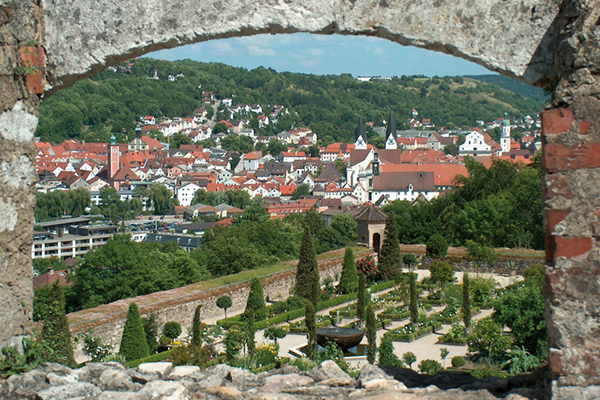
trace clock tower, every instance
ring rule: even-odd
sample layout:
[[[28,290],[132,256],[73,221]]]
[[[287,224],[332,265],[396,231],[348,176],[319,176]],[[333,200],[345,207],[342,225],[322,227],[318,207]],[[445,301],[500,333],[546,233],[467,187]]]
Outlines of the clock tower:
[[[110,138],[111,142],[109,146],[108,163],[108,175],[109,179],[113,177],[119,169],[119,147],[116,142],[116,138],[113,134]]]

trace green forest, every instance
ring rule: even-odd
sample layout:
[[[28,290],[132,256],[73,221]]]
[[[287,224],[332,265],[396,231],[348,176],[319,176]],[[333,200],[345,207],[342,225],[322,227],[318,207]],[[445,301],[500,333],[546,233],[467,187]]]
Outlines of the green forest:
[[[202,247],[190,253],[182,250],[174,241],[165,245],[134,242],[129,235],[115,235],[105,246],[91,250],[70,276],[73,286],[65,288],[68,312],[89,308],[123,299],[166,290],[217,277],[254,269],[298,258],[303,230],[307,225],[313,233],[316,253],[321,253],[354,244],[357,236],[357,222],[348,214],[339,214],[328,227],[317,211],[311,208],[307,213],[291,215],[282,220],[271,220],[265,208],[259,205],[250,205],[231,227],[218,226],[204,233]],[[34,304],[34,318],[41,320],[45,309],[43,290],[37,289]]]
[[[107,141],[113,132],[120,142],[133,139],[136,120],[145,115],[160,117],[183,117],[193,115],[193,110],[201,106],[202,91],[213,91],[218,98],[232,98],[234,103],[255,103],[263,105],[284,105],[291,113],[280,118],[278,123],[261,129],[259,133],[266,135],[275,134],[293,127],[307,126],[318,134],[321,145],[339,141],[348,142],[352,140],[359,115],[379,126],[393,110],[399,130],[415,107],[419,112],[419,118],[431,118],[437,126],[457,127],[474,126],[477,120],[492,121],[506,113],[514,119],[542,111],[544,104],[539,96],[529,98],[481,80],[459,77],[410,77],[404,76],[387,81],[360,82],[348,74],[325,76],[291,73],[281,73],[261,67],[250,71],[217,63],[201,63],[189,60],[172,62],[141,58],[132,61],[132,65],[123,63],[119,72],[107,70],[57,93],[42,103],[37,134],[42,140],[57,143],[70,138],[91,141]],[[184,74],[173,83],[167,79],[168,75]],[[147,79],[154,76],[156,69],[159,80]],[[514,88],[522,88],[522,84],[515,81]]]

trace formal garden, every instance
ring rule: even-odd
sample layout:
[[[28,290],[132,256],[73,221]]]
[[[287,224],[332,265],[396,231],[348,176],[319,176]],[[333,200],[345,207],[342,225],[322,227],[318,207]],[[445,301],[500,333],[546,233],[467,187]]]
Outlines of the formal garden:
[[[144,362],[168,360],[175,365],[197,365],[203,367],[223,363],[257,372],[266,371],[288,363],[306,371],[327,358],[333,360],[351,376],[359,370],[351,363],[357,360],[403,368],[418,369],[421,373],[436,374],[445,369],[463,371],[476,377],[503,376],[530,371],[542,365],[547,357],[547,340],[542,289],[543,265],[535,264],[526,269],[522,277],[511,278],[511,284],[500,287],[494,279],[479,272],[479,264],[493,265],[498,258],[494,250],[478,245],[468,248],[472,271],[456,271],[453,262],[446,257],[447,244],[441,236],[435,234],[427,244],[427,256],[434,260],[424,272],[421,257],[409,253],[401,255],[395,221],[392,215],[386,225],[386,234],[378,260],[373,255],[356,260],[352,248],[346,248],[342,272],[337,279],[320,279],[311,230],[307,227],[304,231],[297,268],[296,284],[287,300],[267,305],[260,278],[252,277],[245,309],[241,314],[227,316],[233,302],[227,294],[217,299],[217,306],[223,310],[223,318],[212,324],[202,323],[201,306],[196,308],[192,326],[184,327],[173,321],[160,325],[153,313],[142,318],[135,302],[130,304],[118,352],[90,331],[72,338],[64,311],[64,295],[57,285],[50,286],[46,315],[38,340],[24,341],[24,355],[5,348],[0,373],[7,375],[31,369],[46,360],[77,367],[73,353],[73,342],[80,344],[90,361],[118,361],[132,368]],[[366,339],[358,357],[351,357],[336,338],[318,345],[319,337],[342,328],[361,331]],[[410,348],[425,338],[436,338],[441,347],[439,357],[423,359]],[[302,339],[302,354],[287,352],[286,339],[293,336]],[[459,347],[463,354],[445,359]],[[398,345],[409,351],[398,352]]]

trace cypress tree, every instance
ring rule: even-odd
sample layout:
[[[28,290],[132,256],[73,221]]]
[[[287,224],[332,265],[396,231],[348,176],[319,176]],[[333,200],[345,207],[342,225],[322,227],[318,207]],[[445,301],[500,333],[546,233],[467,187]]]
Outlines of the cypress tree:
[[[470,279],[468,273],[465,271],[463,275],[463,285],[462,289],[463,299],[462,311],[463,317],[463,321],[468,333],[470,332],[471,318],[471,312],[470,289],[470,283],[469,285]]]
[[[192,337],[191,344],[194,346],[202,346],[202,340],[203,342],[202,333],[201,322],[200,317],[202,305],[198,305],[195,310],[194,319],[193,317]]]
[[[374,364],[376,359],[377,346],[376,341],[376,320],[372,305],[370,302],[366,310],[366,333],[368,342],[367,353],[367,360],[370,364]]]
[[[418,320],[418,302],[415,273],[411,272],[409,274],[410,302],[410,317],[412,324],[417,324]]]
[[[47,310],[46,319],[43,326],[41,334],[41,340],[47,344],[52,349],[54,353],[51,357],[51,361],[60,363],[66,365],[73,366],[76,364],[74,358],[71,333],[65,312],[65,301],[64,294],[57,280],[52,286],[49,295],[49,304]]]
[[[356,262],[354,258],[354,254],[352,248],[346,248],[344,258],[342,271],[338,288],[338,292],[342,294],[347,294],[355,292],[357,287],[357,273]]]
[[[144,330],[138,308],[135,302],[130,303],[122,336],[119,353],[125,357],[127,361],[131,361],[145,357],[149,355],[148,343],[147,343]]]
[[[146,317],[142,318],[142,324],[144,329],[146,340],[148,344],[149,354],[153,354],[157,353],[159,344],[157,340],[158,333],[159,329],[158,323],[156,321],[156,315],[152,312]]]
[[[317,344],[317,337],[316,314],[316,308],[314,304],[310,301],[306,301],[305,308],[305,320],[307,328],[308,334],[308,350],[307,348],[308,357],[311,358],[316,354]]]
[[[255,312],[251,309],[248,314],[246,320],[246,335],[248,351],[250,357],[254,357],[256,347],[255,344],[255,324],[254,326],[255,317],[254,319]]]
[[[319,300],[320,294],[320,281],[317,261],[312,237],[310,229],[306,226],[304,233],[300,250],[299,260],[297,269],[295,290],[297,295],[311,302],[316,306]]]
[[[262,320],[266,319],[268,312],[266,306],[264,297],[264,293],[261,280],[255,276],[251,281],[250,288],[250,292],[247,300],[246,307],[244,313],[244,317],[246,320],[251,310],[253,312],[255,320]]]
[[[385,236],[379,256],[379,268],[382,274],[388,279],[393,279],[401,270],[401,255],[398,235],[397,226],[393,214],[390,214],[386,220],[385,231]]]
[[[358,282],[357,305],[357,318],[361,321],[365,321],[365,309],[367,300],[366,297],[366,277],[362,272],[358,272]]]

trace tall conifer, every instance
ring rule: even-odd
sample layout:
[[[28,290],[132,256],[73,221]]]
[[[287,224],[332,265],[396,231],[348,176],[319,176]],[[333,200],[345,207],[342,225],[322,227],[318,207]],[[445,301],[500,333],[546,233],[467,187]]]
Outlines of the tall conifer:
[[[465,271],[463,275],[463,299],[462,312],[464,325],[468,332],[470,332],[471,318],[471,311],[470,288],[470,279],[468,273]]]
[[[312,235],[309,228],[305,228],[300,251],[299,260],[297,270],[296,279],[295,294],[311,301],[316,306],[320,296],[320,281],[318,268]]]
[[[361,321],[365,321],[365,309],[367,300],[366,297],[366,277],[362,272],[358,272],[358,281],[357,304],[357,318]]]
[[[377,332],[376,323],[376,318],[374,313],[373,308],[370,302],[366,310],[366,333],[368,342],[367,353],[367,360],[370,364],[374,364],[376,360],[377,347],[376,338],[376,330]]]
[[[347,294],[355,292],[358,285],[357,280],[357,273],[356,262],[354,258],[354,251],[350,248],[346,248],[344,258],[342,271],[338,288],[339,293],[343,294]]]
[[[131,361],[146,357],[149,355],[148,345],[138,308],[135,302],[130,303],[122,336],[119,353],[125,357],[127,361]]]
[[[410,318],[412,324],[417,324],[418,320],[418,298],[417,293],[415,273],[409,271],[409,278],[410,300]]]
[[[394,279],[401,271],[401,256],[397,226],[395,220],[394,215],[390,214],[386,220],[385,231],[385,236],[379,256],[379,268],[382,274],[388,279]]]
[[[201,346],[202,344],[203,338],[201,324],[201,320],[200,318],[202,305],[198,305],[195,310],[193,321],[192,334],[192,339],[191,344],[195,346]]]
[[[62,289],[59,285],[58,280],[52,285],[49,297],[50,304],[48,305],[46,319],[43,326],[41,334],[41,340],[45,342],[54,352],[52,357],[52,361],[71,366],[75,365],[71,333],[65,312],[65,301]]]

